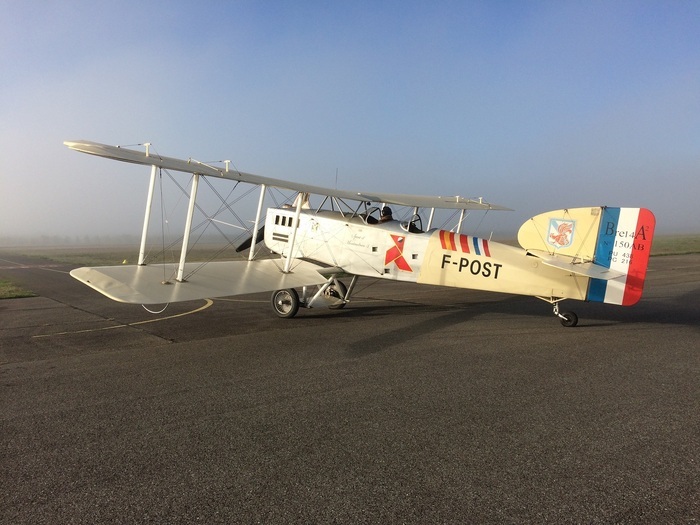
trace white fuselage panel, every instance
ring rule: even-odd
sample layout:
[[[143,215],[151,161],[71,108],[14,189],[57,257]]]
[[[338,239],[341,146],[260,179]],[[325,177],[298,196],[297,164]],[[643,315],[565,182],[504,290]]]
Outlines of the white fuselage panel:
[[[295,224],[295,209],[273,208],[267,211],[265,235],[265,244],[269,249],[286,257],[305,258],[331,266],[339,267],[352,274],[413,282],[417,281],[431,233],[409,233],[403,229],[399,220],[375,224],[366,224],[362,217],[343,217],[339,212],[302,210],[297,224]],[[297,230],[292,254],[291,240],[295,226]]]

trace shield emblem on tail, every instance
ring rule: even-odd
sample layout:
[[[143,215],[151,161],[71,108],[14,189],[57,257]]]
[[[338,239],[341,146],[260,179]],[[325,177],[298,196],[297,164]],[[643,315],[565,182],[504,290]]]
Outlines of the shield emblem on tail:
[[[575,221],[569,220],[550,219],[547,240],[548,244],[558,249],[570,246],[572,245],[575,227]]]

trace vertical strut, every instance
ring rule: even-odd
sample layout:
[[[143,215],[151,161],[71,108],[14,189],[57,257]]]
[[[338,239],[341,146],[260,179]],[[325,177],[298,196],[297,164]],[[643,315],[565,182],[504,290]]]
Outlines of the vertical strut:
[[[297,203],[296,207],[289,253],[285,263],[283,273],[289,273],[294,252],[295,246],[295,242],[299,224],[299,220],[301,211],[302,203],[304,200],[304,193],[299,193],[297,197]]]
[[[251,262],[254,258],[257,241],[260,219],[266,191],[266,185],[261,183],[261,188],[258,206],[256,214],[249,255],[249,259]]]
[[[138,262],[138,265],[145,265],[145,257],[146,241],[148,232],[148,228],[150,220],[150,216],[154,191],[156,180],[157,166],[152,165],[149,189],[148,193],[144,220]]]
[[[458,225],[457,229],[457,233],[461,233],[461,229],[463,220],[464,220],[465,211],[463,208],[460,213],[460,216]]]
[[[177,281],[183,282],[184,278],[184,268],[188,246],[191,226],[194,212],[197,191],[200,176],[198,174],[194,174],[193,178],[192,185],[185,228],[183,237],[183,241],[180,260],[178,270]]]
[[[431,229],[434,217],[435,212],[435,208],[431,208],[431,211],[429,217],[428,224],[426,230],[426,231]]]

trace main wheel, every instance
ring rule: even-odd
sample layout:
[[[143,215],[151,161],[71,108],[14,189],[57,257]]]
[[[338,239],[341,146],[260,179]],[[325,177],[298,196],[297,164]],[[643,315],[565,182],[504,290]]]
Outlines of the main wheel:
[[[271,299],[272,306],[277,316],[284,318],[293,318],[298,312],[300,303],[298,293],[293,289],[283,289],[273,292]]]
[[[565,327],[574,327],[578,324],[578,319],[577,315],[573,312],[562,312],[560,319],[561,324]]]
[[[347,292],[346,286],[340,281],[336,281],[337,285],[336,284],[332,284],[326,288],[324,294],[328,300],[338,299],[338,302],[329,306],[330,309],[340,309],[344,308],[346,304],[344,300]]]

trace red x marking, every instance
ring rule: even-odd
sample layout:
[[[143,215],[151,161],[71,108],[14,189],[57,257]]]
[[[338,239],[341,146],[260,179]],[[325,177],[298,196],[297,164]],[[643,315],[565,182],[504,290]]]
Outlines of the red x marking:
[[[392,239],[394,242],[395,246],[387,250],[385,258],[385,266],[393,262],[394,262],[400,270],[404,271],[413,272],[403,255],[403,249],[405,240],[405,236],[391,235]]]

